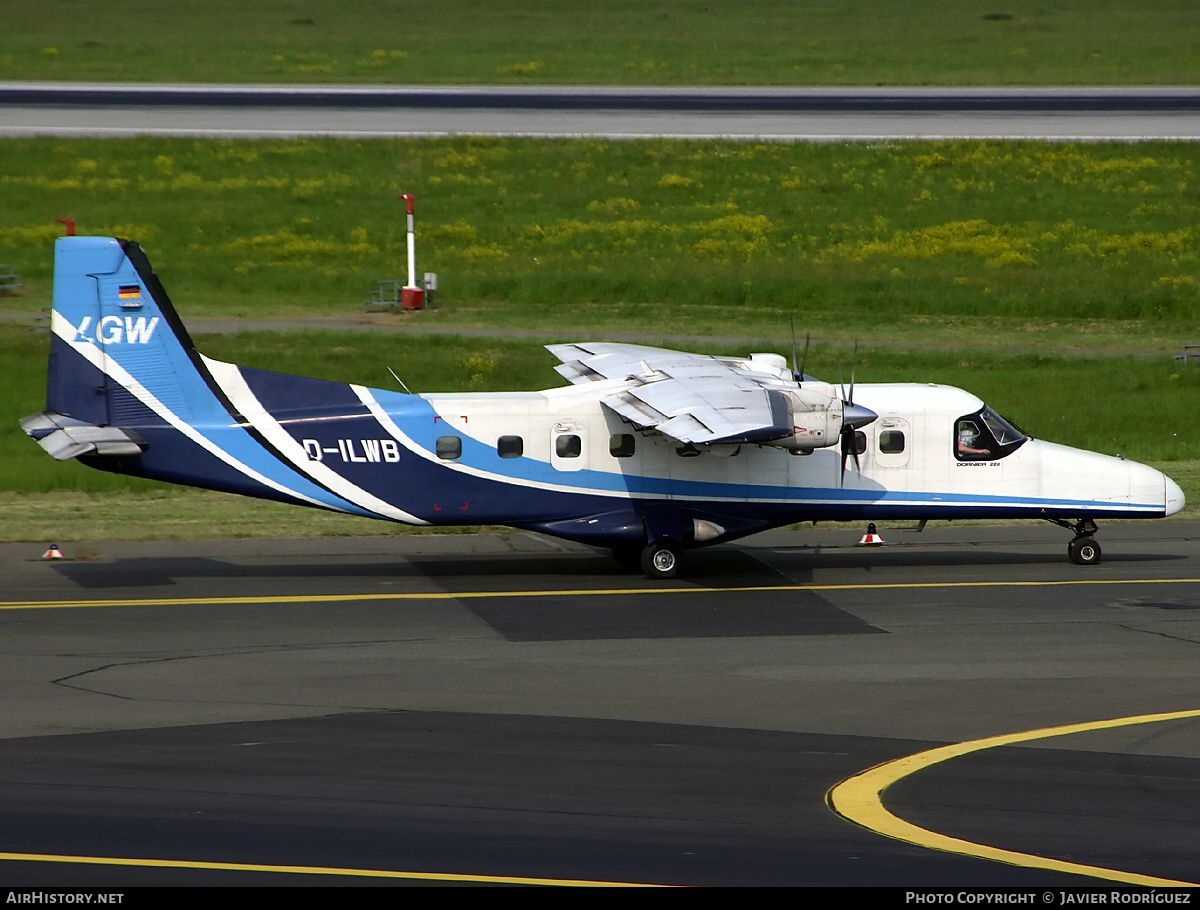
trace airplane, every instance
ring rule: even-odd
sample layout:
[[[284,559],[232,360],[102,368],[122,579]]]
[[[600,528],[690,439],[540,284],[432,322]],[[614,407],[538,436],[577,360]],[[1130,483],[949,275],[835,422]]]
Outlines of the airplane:
[[[686,551],[800,521],[1044,518],[1074,532],[1068,557],[1080,566],[1100,562],[1096,519],[1163,518],[1182,509],[1185,496],[1174,481],[1146,465],[1031,438],[969,392],[938,384],[896,383],[835,386],[806,375],[778,353],[716,358],[640,345],[589,342],[549,345],[567,386],[534,392],[414,394],[248,368],[211,359],[198,352],[141,247],[124,238],[71,236],[57,239],[47,405],[20,424],[53,458],[78,460],[91,468],[415,525],[499,524],[607,548],[622,566],[654,578],[676,577]]]

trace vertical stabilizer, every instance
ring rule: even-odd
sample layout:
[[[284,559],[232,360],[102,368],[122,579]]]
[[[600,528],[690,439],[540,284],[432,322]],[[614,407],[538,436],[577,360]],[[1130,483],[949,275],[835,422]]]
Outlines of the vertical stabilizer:
[[[339,420],[367,410],[348,385],[243,369],[199,355],[140,245],[111,237],[64,237],[57,240],[51,351],[46,410],[21,420],[21,427],[57,460],[80,458],[94,468],[171,482],[400,521],[417,520],[343,478],[310,453],[257,398],[246,375],[280,412],[310,405],[316,388],[336,403]]]
[[[62,237],[57,241],[52,329],[53,335],[46,410],[98,425],[124,425],[143,413],[145,402],[152,399],[177,416],[192,419],[220,414],[199,370],[199,356],[140,246],[130,241],[101,237]]]
[[[94,237],[62,237],[56,243],[52,322],[52,336],[47,393],[47,412],[71,416],[80,421],[97,425],[109,424],[106,380],[100,368],[77,356],[63,336],[66,326],[87,330],[99,324],[103,314],[96,275],[115,272],[125,256],[114,239]]]

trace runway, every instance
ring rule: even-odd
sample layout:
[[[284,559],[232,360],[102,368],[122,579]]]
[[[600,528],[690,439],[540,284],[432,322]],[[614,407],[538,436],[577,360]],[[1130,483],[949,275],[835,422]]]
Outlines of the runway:
[[[1193,87],[953,88],[570,87],[402,86],[245,86],[22,82],[0,82],[0,136],[119,137],[153,135],[205,138],[272,138],[319,136],[353,139],[443,137],[459,135],[603,139],[725,138],[768,141],[881,141],[899,139],[1037,139],[1067,141],[1199,140],[1200,136],[1200,89]]]
[[[854,547],[861,530],[828,528],[773,532],[700,553],[689,578],[659,583],[620,573],[604,554],[525,533],[304,540],[64,545],[70,562],[42,562],[40,545],[0,546],[1,604],[0,867],[9,885],[308,884],[532,881],[704,885],[1065,886],[1134,881],[1196,882],[1195,818],[1200,807],[1200,740],[1194,716],[1147,720],[977,748],[895,779],[881,805],[922,831],[1031,858],[1003,863],[885,837],[838,815],[825,804],[829,788],[878,764],[951,744],[1056,726],[1200,709],[1194,657],[1200,640],[1200,524],[1161,522],[1102,525],[1105,562],[1089,568],[1067,562],[1065,532],[1046,525],[884,530],[885,548]],[[1100,876],[1038,866],[1039,857],[1113,873]]]

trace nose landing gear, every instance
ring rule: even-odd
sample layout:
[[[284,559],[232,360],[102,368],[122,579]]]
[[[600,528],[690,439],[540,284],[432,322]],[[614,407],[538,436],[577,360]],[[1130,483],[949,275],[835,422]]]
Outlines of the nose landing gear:
[[[1096,523],[1090,519],[1081,519],[1073,524],[1061,519],[1048,519],[1056,524],[1074,531],[1077,536],[1068,544],[1068,556],[1072,563],[1079,565],[1094,565],[1101,561],[1102,551],[1100,545],[1093,539],[1098,529]]]
[[[1091,536],[1080,536],[1072,540],[1068,546],[1068,555],[1071,561],[1078,565],[1089,565],[1098,563],[1101,559],[1101,549]]]

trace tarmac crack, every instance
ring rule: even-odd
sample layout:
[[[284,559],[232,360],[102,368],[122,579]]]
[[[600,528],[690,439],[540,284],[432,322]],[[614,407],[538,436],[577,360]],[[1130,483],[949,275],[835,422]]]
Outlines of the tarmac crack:
[[[82,670],[51,680],[51,685],[128,701],[145,700],[83,685],[72,684],[73,680],[114,669],[162,663],[239,656],[289,653],[334,648],[356,648],[377,645],[444,642],[444,639],[406,638],[318,644],[224,650],[205,653],[170,655],[166,657],[146,658],[112,662]]]
[[[1166,632],[1149,629],[1138,628],[1125,623],[1119,623],[1118,627],[1132,632],[1150,635],[1184,643],[1200,645],[1200,639],[1191,638]]]

